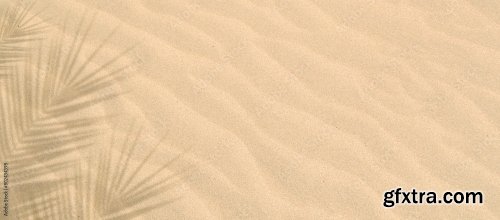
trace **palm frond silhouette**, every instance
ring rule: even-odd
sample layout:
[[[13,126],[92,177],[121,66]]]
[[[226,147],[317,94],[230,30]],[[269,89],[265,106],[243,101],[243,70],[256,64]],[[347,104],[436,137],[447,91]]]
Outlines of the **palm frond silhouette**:
[[[34,21],[34,18],[41,12],[29,15],[35,3],[31,3],[25,7],[19,4],[12,5],[8,5],[4,8],[0,8],[0,70],[5,69],[7,64],[21,60],[28,49],[25,43],[40,39],[41,33],[45,31],[47,27],[40,22]]]
[[[174,171],[172,165],[181,158],[183,154],[178,155],[159,166],[152,166],[151,159],[157,152],[158,147],[162,146],[163,138],[157,142],[145,157],[135,157],[137,151],[143,149],[144,145],[138,141],[143,130],[132,124],[128,132],[123,136],[119,137],[113,132],[108,143],[101,148],[97,148],[97,152],[92,153],[84,160],[74,164],[72,174],[62,179],[23,184],[18,187],[26,192],[22,194],[24,203],[15,209],[18,218],[25,219],[75,219],[90,220],[131,219],[145,214],[156,209],[161,208],[181,198],[174,195],[169,195],[169,192],[179,185],[181,180],[186,174],[188,169],[181,171]]]
[[[94,18],[88,21],[84,15],[79,22],[73,38],[68,41],[65,37],[66,28],[62,28],[64,33],[54,38],[48,43],[38,36],[47,29],[42,24],[33,22],[34,16],[28,16],[31,5],[26,8],[14,7],[3,10],[0,22],[0,72],[4,77],[0,82],[0,158],[5,162],[9,161],[11,185],[11,190],[15,192],[11,202],[13,213],[18,219],[131,219],[173,202],[178,198],[165,199],[162,195],[178,184],[181,173],[169,173],[169,167],[178,157],[159,167],[151,169],[150,159],[156,153],[155,149],[142,159],[134,159],[134,153],[139,146],[138,141],[141,130],[129,131],[120,145],[115,146],[118,141],[114,134],[111,143],[96,156],[84,161],[80,158],[67,156],[93,146],[95,138],[102,133],[97,126],[106,116],[87,114],[84,110],[122,94],[113,90],[112,85],[124,78],[124,70],[129,67],[118,62],[132,47],[107,60],[96,58],[117,30],[114,30],[98,45],[88,53],[83,53]]]
[[[15,206],[13,212],[14,216],[18,219],[77,219],[71,217],[71,213],[67,211],[72,209],[70,207],[71,204],[64,195],[69,195],[71,189],[74,184],[73,179],[67,178],[65,179],[49,180],[36,183],[27,183],[16,186],[16,192],[22,191],[17,197],[17,198],[21,203]]]
[[[86,71],[94,56],[98,53],[109,37],[87,57],[82,57],[80,53],[91,25],[85,27],[83,18],[76,35],[69,46],[62,44],[61,38],[55,40],[48,51],[44,54],[42,41],[34,54],[27,56],[24,66],[10,68],[10,73],[4,81],[5,85],[0,92],[2,104],[0,111],[2,115],[2,138],[5,147],[1,149],[5,155],[10,155],[11,167],[17,166],[15,170],[25,170],[20,168],[25,168],[33,165],[32,160],[42,163],[53,160],[76,150],[91,145],[89,141],[98,134],[94,126],[99,122],[102,117],[76,115],[72,114],[119,95],[120,93],[103,91],[117,81],[123,79],[122,66],[111,69],[112,64],[124,54],[122,53],[91,70]],[[85,28],[85,34],[79,38],[79,32]],[[67,54],[61,52],[68,49]]]
[[[33,17],[26,17],[31,6],[27,8],[17,7],[5,9],[0,25],[0,70],[4,76],[0,82],[0,158],[4,162],[9,162],[10,170],[11,188],[15,193],[13,207],[20,219],[52,219],[43,217],[66,211],[62,206],[71,206],[56,199],[65,198],[59,191],[61,187],[52,186],[68,182],[63,173],[77,162],[77,158],[68,156],[92,145],[99,132],[97,125],[107,116],[97,116],[81,112],[85,110],[121,94],[110,87],[124,78],[124,69],[128,67],[118,62],[130,49],[106,60],[95,59],[117,30],[113,30],[89,55],[82,52],[92,25],[93,18],[88,21],[84,15],[80,21],[71,43],[67,43],[63,34],[53,38],[47,50],[45,41],[36,37],[45,27],[39,23],[31,24]]]
[[[88,158],[87,163],[88,168],[80,167],[77,177],[77,192],[78,216],[82,219],[131,219],[138,216],[171,203],[178,199],[178,197],[168,198],[165,193],[177,186],[182,177],[185,172],[173,172],[170,167],[183,155],[181,153],[161,166],[153,168],[148,164],[158,148],[161,144],[162,140],[158,141],[154,148],[145,157],[134,159],[134,155],[138,148],[142,146],[138,140],[141,133],[141,129],[132,128],[119,144],[119,140],[113,133],[109,146],[101,149],[99,155],[93,158]]]

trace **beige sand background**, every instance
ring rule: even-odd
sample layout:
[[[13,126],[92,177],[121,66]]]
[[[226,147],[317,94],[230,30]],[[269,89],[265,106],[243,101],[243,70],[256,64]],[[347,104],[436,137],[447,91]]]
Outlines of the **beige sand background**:
[[[151,199],[177,198],[173,202],[140,214],[137,219],[500,219],[500,2],[493,0],[292,0],[166,0],[108,1],[86,0],[44,1],[36,2],[33,12],[44,10],[35,18],[48,26],[53,34],[59,32],[71,39],[76,33],[79,19],[97,13],[83,53],[88,54],[103,41],[113,28],[118,27],[117,33],[103,46],[102,55],[111,57],[136,44],[133,50],[124,55],[123,62],[133,64],[124,71],[130,76],[109,88],[126,92],[117,98],[94,105],[84,114],[117,115],[106,119],[104,137],[114,132],[123,136],[131,123],[143,126],[140,140],[144,143],[137,148],[131,163],[139,165],[156,142],[166,135],[144,172],[155,170],[176,155],[182,155],[167,171],[183,175],[164,195]],[[442,192],[476,190],[482,191],[485,197],[484,205],[431,205],[383,207],[383,193],[396,187]],[[106,145],[108,137],[94,140],[90,155]],[[79,215],[72,213],[59,219],[78,219]],[[84,152],[73,152],[76,158],[87,158]],[[98,220],[98,214],[86,218]],[[64,23],[62,17],[68,20],[63,34]]]

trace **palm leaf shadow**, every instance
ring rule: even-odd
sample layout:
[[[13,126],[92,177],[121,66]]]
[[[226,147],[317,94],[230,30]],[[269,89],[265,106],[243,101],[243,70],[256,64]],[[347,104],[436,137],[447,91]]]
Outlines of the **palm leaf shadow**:
[[[176,197],[167,199],[163,197],[164,193],[176,187],[179,183],[186,171],[176,172],[166,175],[165,173],[170,171],[172,165],[181,158],[182,154],[178,155],[161,166],[149,172],[147,166],[163,140],[159,141],[150,152],[135,165],[131,165],[134,158],[134,154],[140,146],[138,139],[142,132],[142,129],[137,129],[132,126],[120,144],[118,153],[113,150],[114,146],[118,142],[115,134],[112,135],[109,146],[101,149],[100,153],[94,158],[88,158],[87,164],[92,166],[85,170],[80,167],[77,177],[78,211],[80,219],[130,219],[139,216],[155,209],[160,208],[173,202],[180,198]]]
[[[34,6],[34,1],[26,6],[21,5],[20,3],[13,5],[7,5],[7,7],[0,10],[0,70],[5,70],[8,66],[14,62],[22,60],[24,58],[25,52],[29,50],[26,44],[28,42],[40,39],[40,35],[48,28],[43,23],[34,21],[34,20],[42,11],[29,15]]]
[[[98,126],[102,120],[112,116],[95,116],[83,113],[82,111],[122,94],[111,89],[112,84],[124,79],[123,70],[127,67],[117,62],[129,49],[105,61],[96,61],[96,57],[117,30],[115,28],[102,43],[92,50],[91,55],[84,55],[82,51],[92,25],[93,17],[90,22],[86,22],[86,15],[80,20],[75,36],[69,44],[64,41],[64,33],[52,39],[48,51],[44,45],[44,41],[31,36],[42,31],[36,23],[18,31],[11,30],[12,25],[22,27],[25,22],[30,22],[33,18],[26,18],[26,11],[16,12],[10,11],[1,19],[0,66],[4,77],[0,83],[0,158],[4,161],[8,161],[11,168],[10,176],[17,201],[14,210],[24,210],[19,207],[33,207],[30,212],[20,211],[19,215],[35,217],[49,215],[50,210],[61,208],[48,203],[44,205],[36,203],[45,199],[53,201],[52,196],[65,197],[46,183],[66,182],[66,178],[61,178],[59,174],[72,167],[75,161],[64,156],[90,147],[99,133]],[[26,49],[16,46],[28,42],[36,46]],[[3,65],[13,61],[23,61],[24,65]],[[11,54],[13,46],[17,48],[14,55],[7,57],[1,54]],[[26,189],[34,189],[41,193],[32,194]],[[58,212],[63,214],[64,208]]]
[[[32,55],[28,55],[23,67],[14,67],[9,70],[11,74],[5,79],[5,87],[0,90],[1,104],[0,110],[2,131],[1,136],[6,147],[2,149],[3,155],[8,155],[9,159],[18,170],[22,170],[33,165],[32,159],[42,163],[56,159],[74,151],[89,146],[98,133],[96,125],[108,116],[86,116],[71,114],[77,113],[96,104],[115,97],[122,93],[112,91],[110,92],[103,91],[124,78],[122,66],[113,68],[112,66],[124,53],[119,54],[92,70],[86,71],[87,67],[114,33],[114,31],[87,57],[82,56],[81,52],[92,23],[86,25],[82,17],[76,35],[69,46],[62,44],[62,37],[53,41],[49,50],[44,54],[43,43],[39,42],[38,48]],[[61,52],[69,48],[69,55]],[[85,28],[85,33],[80,37],[80,32]]]
[[[25,183],[15,186],[14,190],[17,192],[24,192],[17,195],[17,199],[22,202],[18,205],[14,206],[14,212],[17,219],[72,219],[66,210],[69,210],[67,198],[61,195],[69,194],[71,188],[74,182],[70,177],[65,179],[49,180],[30,183]],[[13,201],[13,202],[18,203],[18,201]]]

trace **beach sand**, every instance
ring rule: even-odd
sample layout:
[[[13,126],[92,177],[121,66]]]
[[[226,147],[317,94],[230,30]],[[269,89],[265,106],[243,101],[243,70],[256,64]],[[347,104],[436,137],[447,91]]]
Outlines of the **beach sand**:
[[[473,1],[453,0],[422,1],[414,0],[296,0],[244,0],[240,1],[160,0],[120,1],[69,0],[65,1],[37,1],[29,13],[48,28],[41,35],[45,39],[42,48],[50,48],[54,36],[65,36],[64,42],[70,43],[73,37],[86,36],[81,56],[90,56],[116,27],[116,32],[101,48],[97,57],[86,64],[85,59],[75,61],[92,69],[104,65],[107,59],[121,55],[116,67],[125,66],[125,78],[116,81],[104,91],[120,91],[120,96],[98,102],[68,117],[106,116],[98,126],[103,134],[89,139],[90,145],[63,155],[58,160],[71,158],[84,172],[98,172],[108,160],[104,157],[88,160],[110,145],[110,154],[122,162],[111,161],[110,181],[102,184],[100,175],[81,181],[97,189],[89,189],[70,183],[64,200],[55,199],[56,207],[66,201],[67,211],[44,210],[32,204],[22,207],[24,197],[10,202],[10,216],[19,215],[20,210],[32,210],[23,218],[62,219],[107,219],[117,213],[135,213],[117,218],[158,219],[499,219],[500,212],[500,2],[492,0]],[[399,187],[407,191],[414,188],[423,191],[482,191],[485,204],[399,205],[389,208],[383,207],[384,193]],[[112,208],[132,194],[134,187],[143,187],[152,193],[130,198],[131,203]],[[82,174],[68,168],[43,178],[53,179]],[[176,180],[162,188],[149,188],[148,184],[172,176]],[[138,133],[138,142],[125,161],[120,156]],[[3,161],[10,161],[11,177],[16,170],[11,158],[4,156]],[[15,178],[11,183],[10,196],[16,198]],[[114,137],[124,143],[122,148],[109,142]],[[129,184],[132,192],[116,190]],[[0,85],[7,88],[11,81],[5,80]],[[97,95],[106,93],[92,87]],[[2,98],[9,95],[9,90],[4,90]],[[61,52],[71,54],[71,48]],[[85,36],[86,25],[91,27]]]

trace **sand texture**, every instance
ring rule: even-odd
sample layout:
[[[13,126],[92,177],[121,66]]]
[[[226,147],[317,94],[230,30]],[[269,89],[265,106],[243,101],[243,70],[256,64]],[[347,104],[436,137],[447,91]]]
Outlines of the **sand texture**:
[[[1,164],[8,163],[9,216],[0,219],[232,219],[500,219],[500,1],[494,0],[109,0],[48,0],[30,1],[2,0],[0,4],[0,128]],[[390,208],[383,207],[384,192],[398,187],[440,192],[477,190],[484,194],[484,205],[401,205]]]

